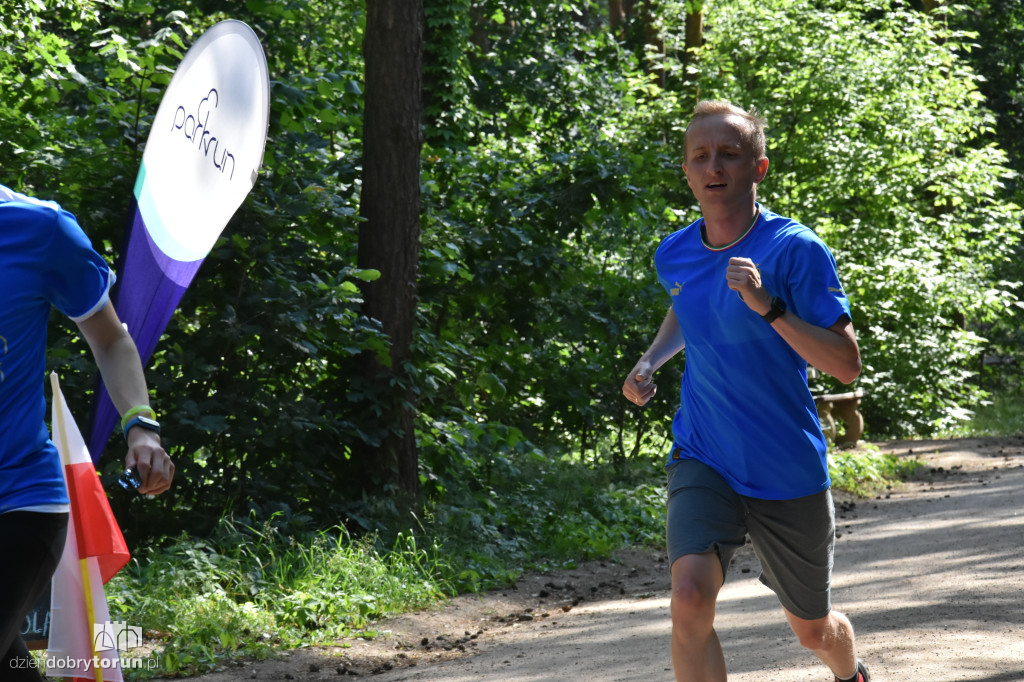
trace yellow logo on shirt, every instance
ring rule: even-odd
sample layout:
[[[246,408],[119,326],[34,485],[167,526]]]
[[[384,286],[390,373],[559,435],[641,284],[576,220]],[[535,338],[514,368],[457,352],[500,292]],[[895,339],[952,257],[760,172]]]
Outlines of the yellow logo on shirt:
[[[670,296],[676,296],[680,294],[681,289],[685,282],[681,283],[675,281],[675,287],[670,290]]]

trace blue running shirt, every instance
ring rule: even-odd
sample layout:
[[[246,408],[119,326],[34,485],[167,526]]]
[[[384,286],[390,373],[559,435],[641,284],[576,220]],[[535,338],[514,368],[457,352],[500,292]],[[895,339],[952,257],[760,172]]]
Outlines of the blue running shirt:
[[[720,473],[738,494],[763,499],[791,499],[814,494],[829,487],[825,441],[807,383],[807,364],[773,328],[727,287],[726,272],[730,257],[749,257],[760,270],[763,287],[786,302],[788,309],[809,324],[829,328],[851,311],[838,277],[835,261],[825,244],[806,226],[761,208],[759,219],[742,239],[718,250],[707,246],[701,237],[702,219],[668,236],[657,249],[655,259],[658,279],[668,292],[685,340],[686,364],[681,387],[681,405],[672,422],[676,456],[702,461]]]
[[[114,278],[105,260],[95,251],[74,217],[54,203],[35,200],[0,186],[0,357],[0,513],[35,506],[68,503],[59,457],[46,428],[45,368],[47,323],[51,306],[78,322],[104,307]]]

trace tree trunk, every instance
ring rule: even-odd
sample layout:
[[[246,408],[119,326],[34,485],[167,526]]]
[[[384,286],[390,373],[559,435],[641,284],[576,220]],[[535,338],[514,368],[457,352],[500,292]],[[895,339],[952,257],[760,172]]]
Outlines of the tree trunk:
[[[657,13],[656,0],[646,0],[644,4],[644,15],[645,41],[649,50],[654,54],[650,57],[648,72],[656,75],[658,83],[663,89],[666,85],[666,75],[664,66],[665,48],[664,39],[657,27],[656,19]]]
[[[685,38],[685,46],[688,52],[692,48],[696,48],[701,46],[703,42],[703,6],[701,3],[694,11],[688,12],[686,17]]]
[[[388,464],[402,493],[414,497],[418,492],[418,453],[413,429],[415,406],[405,367],[410,358],[415,318],[420,234],[420,168],[422,103],[423,0],[368,0],[363,51],[366,75],[363,144],[363,170],[360,213],[365,220],[359,231],[358,268],[380,270],[381,278],[363,287],[365,314],[379,321],[391,342],[390,367],[382,367],[373,356],[367,363],[367,371],[379,382],[391,387],[384,418],[389,431],[378,452],[364,453],[375,460],[375,465]]]
[[[479,3],[473,2],[470,8],[470,20],[472,29],[470,40],[474,45],[478,47],[481,53],[486,53],[490,51],[490,39],[486,27],[487,18],[483,8]]]
[[[683,80],[688,83],[696,80],[696,73],[691,73],[691,70],[695,69],[698,61],[697,55],[693,50],[700,47],[703,43],[703,15],[704,3],[695,1],[690,6],[686,16],[685,33],[685,49],[684,62],[687,69]]]
[[[623,4],[623,0],[609,0],[609,23],[614,32],[625,19],[625,9]]]

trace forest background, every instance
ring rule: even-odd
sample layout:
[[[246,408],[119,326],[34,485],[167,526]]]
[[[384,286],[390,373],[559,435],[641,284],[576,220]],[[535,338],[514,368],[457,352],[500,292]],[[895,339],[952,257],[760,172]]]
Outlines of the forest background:
[[[426,586],[423,597],[508,580],[529,563],[600,554],[626,542],[659,542],[662,493],[658,479],[683,360],[661,370],[662,396],[643,411],[620,398],[621,382],[650,341],[668,306],[651,264],[659,240],[699,216],[680,169],[682,128],[698,98],[725,98],[767,117],[771,171],[758,193],[766,207],[810,225],[832,248],[851,302],[865,367],[860,379],[868,439],[951,433],[992,400],[1019,407],[1022,343],[1021,181],[1024,164],[1024,6],[1014,0],[969,3],[801,0],[417,0],[411,1],[3,0],[0,16],[0,182],[66,206],[113,264],[120,248],[148,129],[174,69],[191,42],[216,21],[233,17],[253,26],[265,48],[271,75],[271,117],[262,176],[203,266],[161,341],[147,372],[178,476],[170,494],[148,501],[107,488],[137,557],[129,578],[159,582],[161,555],[204,579],[195,589],[234,614],[276,593],[278,619],[267,630],[358,627],[388,608],[365,583],[348,585],[342,606],[296,587],[284,558],[352,546],[380,558],[406,556],[416,577],[440,572],[446,587]],[[70,324],[54,315],[50,360],[81,423],[88,414],[96,375]],[[240,538],[248,540],[257,575],[230,580],[215,566]],[[129,620],[170,618],[128,584],[118,598]],[[165,654],[165,670],[195,668],[216,655],[193,651]],[[113,439],[100,471],[109,483],[122,465]],[[816,392],[850,390],[822,377]]]

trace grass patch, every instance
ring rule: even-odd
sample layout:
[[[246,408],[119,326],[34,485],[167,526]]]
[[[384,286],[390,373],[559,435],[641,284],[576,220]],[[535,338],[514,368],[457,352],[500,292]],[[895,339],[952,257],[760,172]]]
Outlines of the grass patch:
[[[833,488],[846,491],[862,497],[871,495],[875,491],[893,483],[907,478],[924,464],[916,458],[912,459],[901,458],[892,453],[881,453],[873,446],[863,446],[855,450],[830,450],[828,458],[828,466]]]
[[[291,533],[279,514],[258,525],[223,519],[210,539],[204,540],[183,536],[134,560],[106,586],[112,620],[125,620],[164,641],[151,655],[158,675],[200,674],[232,658],[268,658],[278,649],[292,648],[316,642],[325,642],[364,632],[374,619],[431,605],[454,592],[445,577],[452,573],[439,547],[420,548],[414,538],[402,534],[385,552],[373,536],[355,540],[339,530]]]

